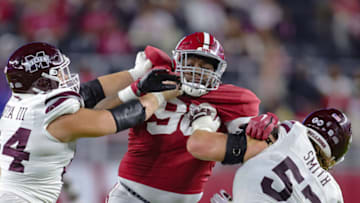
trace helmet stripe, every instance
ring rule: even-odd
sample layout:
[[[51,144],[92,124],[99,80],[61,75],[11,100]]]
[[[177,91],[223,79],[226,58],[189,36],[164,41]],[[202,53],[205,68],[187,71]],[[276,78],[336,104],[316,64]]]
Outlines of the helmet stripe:
[[[210,41],[210,37],[209,33],[203,32],[204,36],[203,49],[208,50],[209,49]]]

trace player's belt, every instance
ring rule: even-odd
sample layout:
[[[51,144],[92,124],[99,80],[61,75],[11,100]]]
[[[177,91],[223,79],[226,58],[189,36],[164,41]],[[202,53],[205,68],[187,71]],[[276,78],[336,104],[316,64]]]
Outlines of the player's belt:
[[[120,181],[120,184],[131,194],[138,199],[145,203],[149,203],[151,202],[147,200],[140,195],[125,184],[124,183]]]

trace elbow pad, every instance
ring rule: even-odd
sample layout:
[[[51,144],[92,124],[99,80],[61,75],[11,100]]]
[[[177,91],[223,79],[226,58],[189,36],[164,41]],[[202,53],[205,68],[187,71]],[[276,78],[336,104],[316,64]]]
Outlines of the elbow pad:
[[[116,132],[118,132],[135,126],[145,121],[145,109],[139,100],[132,100],[130,101],[122,104],[114,108],[109,110],[112,114],[114,118],[116,125],[117,129]]]
[[[245,154],[247,149],[247,141],[244,129],[241,133],[229,134],[228,135],[226,146],[226,153],[224,159],[221,163],[224,164],[234,164],[243,163]]]
[[[97,79],[81,84],[80,89],[80,95],[81,95],[83,99],[85,104],[85,108],[92,108],[100,101],[105,97],[103,89],[98,79]]]

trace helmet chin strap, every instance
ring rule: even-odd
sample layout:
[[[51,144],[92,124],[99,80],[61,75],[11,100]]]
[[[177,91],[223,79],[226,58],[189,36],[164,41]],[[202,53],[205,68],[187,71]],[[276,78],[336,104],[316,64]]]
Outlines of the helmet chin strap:
[[[183,92],[184,92],[189,95],[195,97],[199,97],[208,93],[208,91],[204,89],[196,88],[195,88],[189,85],[191,84],[189,83],[185,84],[182,84],[181,88]],[[201,86],[203,86],[202,84]]]

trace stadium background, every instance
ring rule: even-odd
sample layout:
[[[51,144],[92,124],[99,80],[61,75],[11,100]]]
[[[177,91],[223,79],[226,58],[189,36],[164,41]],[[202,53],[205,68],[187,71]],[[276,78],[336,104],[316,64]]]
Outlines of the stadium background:
[[[0,0],[0,66],[4,68],[8,57],[16,47],[31,41],[45,41],[60,47],[72,60],[71,69],[80,73],[82,83],[101,75],[127,69],[133,66],[136,52],[149,44],[163,49],[170,55],[177,42],[182,36],[198,31],[206,31],[215,35],[224,47],[228,64],[227,70],[223,77],[223,82],[230,83],[251,89],[262,99],[261,112],[271,111],[277,113],[281,120],[294,118],[302,120],[306,114],[317,108],[330,106],[340,108],[352,118],[354,140],[344,162],[335,168],[333,172],[342,189],[346,203],[354,203],[359,201],[360,175],[360,137],[360,68],[360,0],[183,0],[38,0],[34,1],[18,0]],[[97,139],[84,139],[79,141],[76,156],[65,177],[67,182],[59,202],[64,203],[95,203],[102,202],[110,188],[116,181],[118,163],[126,150],[127,138],[125,131],[119,134]],[[201,202],[208,202],[210,196],[222,188],[231,191],[232,178],[237,166],[228,166],[224,167],[217,165],[205,189],[205,195]],[[1,70],[0,77],[0,113],[10,94],[4,75]]]

